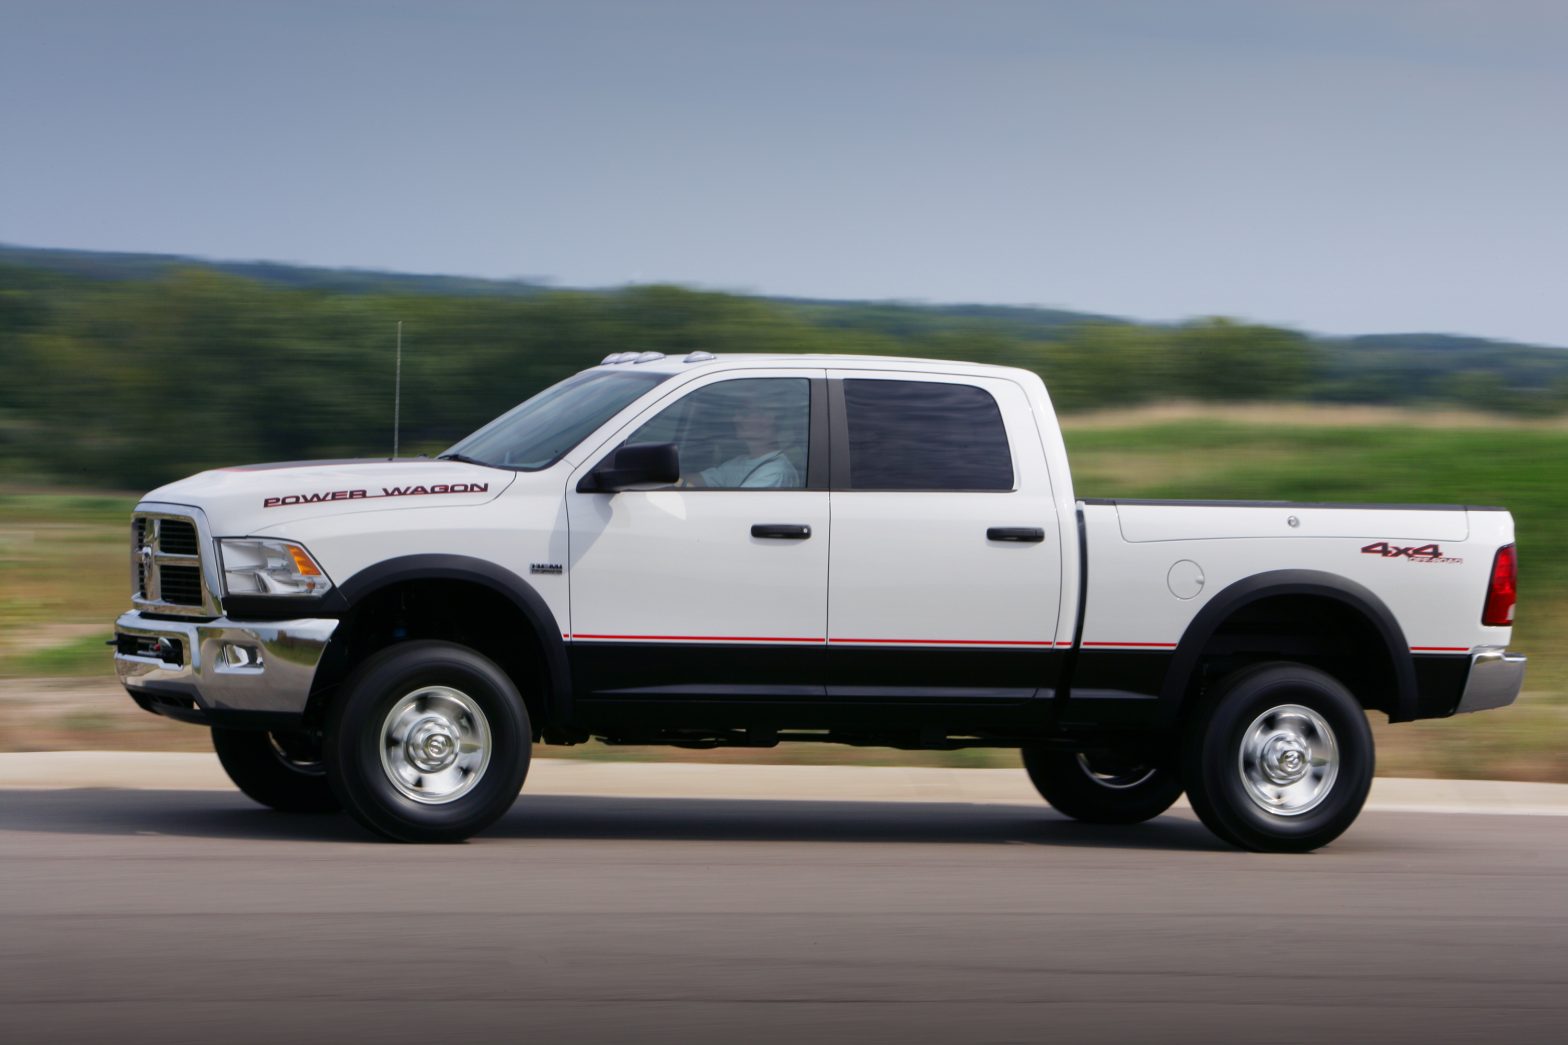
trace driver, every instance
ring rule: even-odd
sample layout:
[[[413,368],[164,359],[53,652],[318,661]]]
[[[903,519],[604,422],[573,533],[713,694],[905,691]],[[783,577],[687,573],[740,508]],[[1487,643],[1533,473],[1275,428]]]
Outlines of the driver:
[[[765,407],[738,407],[732,419],[735,435],[746,446],[744,453],[686,478],[685,485],[696,487],[725,488],[797,488],[801,486],[799,473],[779,445],[778,424],[775,412]]]

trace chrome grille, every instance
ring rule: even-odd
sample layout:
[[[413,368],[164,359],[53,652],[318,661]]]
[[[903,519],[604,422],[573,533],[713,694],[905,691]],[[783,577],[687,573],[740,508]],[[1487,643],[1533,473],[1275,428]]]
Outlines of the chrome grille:
[[[175,519],[163,519],[159,525],[159,549],[166,554],[196,557],[199,555],[197,541],[196,530],[193,524]]]
[[[160,577],[159,583],[162,600],[173,605],[198,607],[202,605],[202,589],[199,566],[180,566],[164,564],[159,567]]]
[[[216,615],[216,606],[206,583],[199,526],[193,517],[154,512],[139,512],[132,521],[132,564],[133,602],[139,609],[182,615]]]
[[[137,517],[133,520],[132,537],[132,560],[134,575],[133,596],[141,596],[145,593],[146,577],[146,566],[140,554],[145,544],[149,520],[143,517]]]

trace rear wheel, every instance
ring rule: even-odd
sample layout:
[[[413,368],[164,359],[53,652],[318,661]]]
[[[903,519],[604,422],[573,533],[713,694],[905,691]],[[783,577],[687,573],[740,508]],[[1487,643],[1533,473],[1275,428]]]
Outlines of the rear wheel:
[[[1076,752],[1045,747],[1025,747],[1022,752],[1025,768],[1038,791],[1053,808],[1065,815],[1084,822],[1107,824],[1132,824],[1148,820],[1166,811],[1182,793],[1180,777],[1171,767],[1158,765],[1147,755],[1131,752]]]
[[[1323,846],[1341,835],[1357,817],[1370,790],[1375,760],[1373,739],[1364,710],[1352,694],[1331,675],[1299,663],[1270,663],[1242,669],[1217,684],[1189,722],[1184,744],[1183,766],[1188,797],[1201,820],[1221,838],[1248,849],[1271,852],[1304,852]]]
[[[221,764],[231,779],[242,792],[259,803],[280,811],[296,813],[324,813],[337,811],[340,806],[327,780],[319,738],[302,732],[274,732],[220,728],[211,729],[213,745]]]
[[[396,645],[370,658],[355,674],[330,712],[327,730],[327,769],[332,788],[349,812],[368,828],[399,841],[458,842],[489,826],[512,806],[524,781],[530,761],[531,730],[524,703],[509,677],[497,665],[470,648],[446,642],[422,641]]]

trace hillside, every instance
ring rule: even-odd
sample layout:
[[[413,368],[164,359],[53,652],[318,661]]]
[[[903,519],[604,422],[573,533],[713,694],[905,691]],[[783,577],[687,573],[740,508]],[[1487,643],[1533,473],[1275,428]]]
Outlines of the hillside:
[[[403,445],[413,452],[438,450],[542,387],[617,351],[834,352],[931,356],[1018,365],[1040,373],[1063,412],[1129,407],[1175,399],[1204,402],[1284,401],[1458,408],[1532,418],[1568,413],[1568,351],[1432,333],[1334,339],[1219,317],[1175,325],[1142,324],[1107,316],[1038,308],[765,298],[660,286],[571,291],[518,282],[129,254],[0,247],[0,480],[138,488],[223,462],[377,453],[389,444],[392,332],[404,321]]]

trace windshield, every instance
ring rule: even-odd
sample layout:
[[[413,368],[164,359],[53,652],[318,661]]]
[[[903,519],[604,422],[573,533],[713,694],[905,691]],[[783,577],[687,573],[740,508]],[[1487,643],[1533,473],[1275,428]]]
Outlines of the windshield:
[[[536,470],[551,466],[612,416],[670,375],[646,372],[593,370],[582,372],[539,393],[451,447],[442,457],[456,456],[482,464],[524,470]]]

